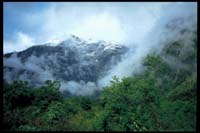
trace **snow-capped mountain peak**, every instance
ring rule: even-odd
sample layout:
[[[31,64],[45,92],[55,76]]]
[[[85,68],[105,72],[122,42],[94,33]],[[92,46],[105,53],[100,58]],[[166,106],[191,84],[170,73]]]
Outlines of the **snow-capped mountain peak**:
[[[71,93],[81,94],[67,87],[76,81],[76,85],[79,85],[80,90],[76,90],[81,92],[80,88],[81,89],[86,88],[78,83],[82,81],[85,83],[83,86],[87,86],[87,84],[93,84],[92,89],[94,89],[97,83],[99,78],[103,77],[114,65],[121,61],[121,56],[126,53],[127,49],[126,47],[119,44],[120,43],[115,43],[103,41],[85,40],[74,35],[71,35],[66,39],[55,45],[52,42],[45,45],[41,45],[33,46],[23,51],[14,53],[16,54],[13,57],[13,53],[5,54],[4,57],[4,76],[5,74],[4,81],[11,82],[15,80],[25,80],[29,81],[31,85],[39,85],[43,84],[47,80],[57,80],[61,81],[61,91],[65,90]]]

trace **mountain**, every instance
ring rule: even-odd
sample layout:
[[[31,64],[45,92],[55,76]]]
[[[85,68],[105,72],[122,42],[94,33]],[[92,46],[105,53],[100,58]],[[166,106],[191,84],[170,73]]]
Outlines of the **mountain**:
[[[79,89],[87,88],[89,86],[93,88],[97,87],[97,82],[99,78],[104,76],[108,70],[112,68],[112,66],[117,64],[121,59],[122,55],[128,50],[128,48],[117,43],[112,42],[84,40],[72,35],[70,37],[54,46],[51,43],[43,45],[39,45],[33,46],[23,51],[10,53],[4,55],[4,81],[11,83],[15,80],[27,80],[31,86],[37,86],[43,84],[47,80],[57,80],[61,81],[61,90],[66,90],[66,86],[70,85],[70,89],[71,93],[75,93],[72,86],[76,84],[76,90],[79,84]]]

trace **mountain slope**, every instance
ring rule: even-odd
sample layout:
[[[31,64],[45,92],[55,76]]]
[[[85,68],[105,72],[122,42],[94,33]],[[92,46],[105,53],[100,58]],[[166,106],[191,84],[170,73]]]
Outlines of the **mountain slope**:
[[[33,46],[21,52],[5,54],[4,57],[4,81],[11,82],[15,80],[27,80],[31,85],[35,86],[43,84],[47,80],[58,80],[62,82],[61,90],[67,90],[66,86],[75,86],[81,89],[85,87],[82,86],[97,88],[96,84],[99,78],[104,76],[108,70],[112,68],[112,66],[117,64],[121,59],[122,55],[126,53],[128,49],[124,46],[119,45],[119,44],[102,41],[92,42],[88,42],[77,37],[73,35],[69,37],[69,38],[55,46],[51,46],[50,44]],[[71,89],[71,93],[76,93],[76,91]],[[79,92],[80,95],[83,92]],[[87,92],[90,94],[93,92]]]

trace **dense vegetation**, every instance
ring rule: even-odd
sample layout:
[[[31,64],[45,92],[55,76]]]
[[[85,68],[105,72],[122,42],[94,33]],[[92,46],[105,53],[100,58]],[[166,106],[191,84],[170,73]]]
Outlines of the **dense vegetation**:
[[[36,131],[41,130],[73,130],[82,130],[125,131],[195,131],[196,127],[196,91],[197,77],[196,73],[197,55],[197,41],[194,39],[189,51],[185,50],[183,44],[176,42],[168,44],[160,54],[150,54],[144,59],[143,64],[145,67],[145,71],[133,77],[126,77],[122,79],[115,77],[114,76],[110,86],[104,88],[101,95],[97,98],[75,96],[65,99],[63,97],[59,90],[60,85],[58,81],[47,81],[45,85],[41,87],[33,88],[29,87],[27,82],[23,81],[17,81],[10,84],[4,83],[3,101],[4,117],[3,127],[7,130],[32,130]],[[170,63],[165,59],[169,59],[171,56],[177,60],[176,65]]]

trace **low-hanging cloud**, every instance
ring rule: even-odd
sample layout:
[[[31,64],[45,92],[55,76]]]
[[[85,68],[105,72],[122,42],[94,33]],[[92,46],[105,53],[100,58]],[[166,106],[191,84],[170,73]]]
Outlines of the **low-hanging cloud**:
[[[66,39],[69,34],[74,34],[85,39],[89,39],[111,41],[119,42],[119,45],[124,45],[130,49],[122,58],[122,61],[115,65],[103,76],[95,83],[91,81],[85,82],[84,79],[81,81],[61,81],[61,92],[66,90],[75,95],[91,95],[97,90],[104,86],[107,86],[114,75],[118,76],[120,78],[131,76],[142,71],[143,71],[142,61],[145,56],[153,50],[157,52],[161,51],[164,45],[175,40],[184,40],[186,48],[191,43],[190,35],[184,36],[180,33],[181,30],[186,29],[196,29],[197,21],[197,3],[145,3],[136,3],[131,3],[53,3],[48,6],[48,8],[40,12],[30,13],[24,13],[24,21],[26,21],[28,26],[32,26],[37,25],[40,30],[31,36],[27,33],[18,32],[23,35],[10,44],[8,44],[9,40],[4,40],[4,49],[9,49],[8,51],[16,50],[16,51],[25,49],[25,47],[35,44],[42,44],[48,42],[55,42]],[[5,62],[11,65],[16,63],[17,67],[24,67],[29,70],[34,71],[41,74],[38,78],[44,81],[48,79],[57,80],[51,73],[48,68],[44,70],[37,66],[37,64],[41,63],[45,64],[45,57],[39,57],[31,56],[28,62],[22,65],[16,57]],[[69,67],[62,73],[71,74],[73,67]],[[52,60],[56,65],[56,57],[51,55]],[[87,65],[87,62],[82,61],[81,64]],[[21,77],[21,79],[25,79],[28,77]],[[177,19],[182,21],[173,21]],[[16,46],[22,46],[18,48],[18,50]]]
[[[140,34],[141,37],[138,41],[134,41],[134,35],[132,38],[133,41],[129,41],[130,38],[126,40],[128,41],[127,45],[130,49],[128,53],[124,56],[124,59],[111,69],[106,76],[99,80],[99,85],[102,86],[106,86],[110,84],[110,81],[114,75],[115,75],[120,78],[131,76],[140,72],[144,70],[143,67],[142,63],[145,56],[151,52],[155,52],[158,53],[162,51],[163,47],[171,42],[178,41],[182,42],[184,45],[184,47],[187,51],[192,48],[193,32],[186,33],[185,35],[181,34],[181,30],[188,30],[195,31],[196,28],[197,30],[197,7],[196,3],[176,3],[178,4],[170,3],[172,4],[167,4],[162,6],[162,11],[160,8],[159,16],[156,20],[154,25],[150,26],[150,30],[142,30],[147,33],[144,33]],[[169,63],[168,59],[165,58],[163,59]],[[181,66],[185,68],[186,69],[185,65]],[[170,62],[173,66],[172,60]],[[180,69],[180,62],[177,67],[179,66]]]

